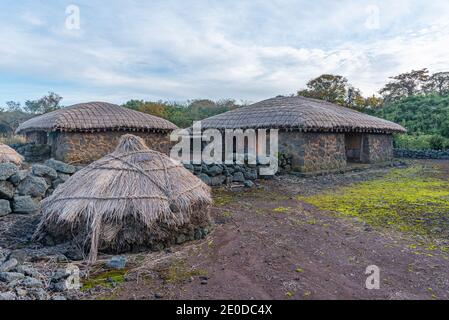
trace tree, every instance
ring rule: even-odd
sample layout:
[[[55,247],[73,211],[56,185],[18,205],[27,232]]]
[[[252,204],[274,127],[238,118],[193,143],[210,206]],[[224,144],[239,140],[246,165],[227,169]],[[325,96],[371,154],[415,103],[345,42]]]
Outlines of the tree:
[[[10,124],[1,120],[0,121],[0,135],[9,135],[13,132],[13,128],[10,125]]]
[[[383,105],[383,99],[374,95],[371,96],[365,99],[365,108],[375,110],[381,108]]]
[[[351,85],[345,77],[337,75],[324,74],[307,82],[307,89],[300,90],[297,94],[301,96],[323,100],[357,110],[362,110],[367,107],[367,102],[359,89]]]
[[[429,71],[425,68],[420,70],[412,70],[411,72],[405,73],[399,75],[394,77],[390,77],[393,81],[386,84],[379,92],[384,98],[385,102],[393,102],[401,99],[405,97],[409,97],[423,92],[423,88],[429,79]]]
[[[348,80],[342,76],[329,74],[324,74],[311,80],[307,83],[307,89],[304,89],[297,92],[298,95],[301,96],[323,100],[330,102],[339,104],[344,105],[347,98]]]
[[[138,110],[145,102],[142,100],[137,100],[133,99],[128,101],[124,104],[122,106],[126,108],[128,108],[134,110]]]
[[[345,102],[344,106],[352,109],[359,110],[363,110],[366,106],[366,101],[364,97],[362,95],[360,90],[351,86],[347,89],[347,90]]]
[[[20,111],[22,110],[20,102],[11,101],[7,101],[6,104],[7,110],[12,112],[16,111]]]
[[[49,94],[37,100],[27,100],[25,103],[25,110],[30,113],[35,114],[42,114],[57,110],[61,108],[60,103],[63,98],[57,94],[53,92],[49,92]]]
[[[138,107],[137,111],[143,112],[146,113],[160,117],[165,118],[166,115],[165,112],[166,105],[162,102],[145,102]]]
[[[424,90],[428,93],[436,93],[440,95],[441,96],[448,94],[449,94],[449,72],[440,72],[432,75],[428,80],[428,81],[424,87]]]

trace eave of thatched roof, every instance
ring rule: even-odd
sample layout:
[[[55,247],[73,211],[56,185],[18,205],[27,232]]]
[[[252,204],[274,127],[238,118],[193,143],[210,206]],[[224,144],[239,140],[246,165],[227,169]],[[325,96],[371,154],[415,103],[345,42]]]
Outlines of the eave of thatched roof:
[[[395,123],[330,103],[319,100],[300,97],[277,97],[253,104],[249,106],[240,108],[202,120],[201,123],[203,129],[213,128],[218,129],[246,129],[250,128],[259,129],[280,129],[290,131],[315,132],[355,132],[378,133],[405,133],[406,129]]]
[[[143,131],[170,131],[178,128],[177,126],[167,120],[151,115],[125,108],[112,104],[101,102],[91,102],[71,106],[33,118],[21,124],[15,132],[21,134],[32,131],[42,131],[51,132],[56,131],[79,132],[118,131],[126,131],[130,132]]]
[[[0,143],[0,163],[13,163],[19,166],[21,165],[24,159],[20,154],[15,151],[15,150],[8,146]]]

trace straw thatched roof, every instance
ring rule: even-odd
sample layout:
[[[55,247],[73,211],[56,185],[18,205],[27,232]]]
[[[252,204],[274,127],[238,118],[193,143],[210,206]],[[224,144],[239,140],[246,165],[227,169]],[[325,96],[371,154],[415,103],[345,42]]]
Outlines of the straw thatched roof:
[[[392,122],[362,113],[324,101],[296,96],[297,97],[278,97],[262,101],[249,106],[240,108],[202,120],[201,123],[204,129],[210,128],[223,129],[270,128],[290,130],[297,130],[305,132],[360,132],[383,133],[405,132],[406,130],[401,126]]]
[[[18,128],[16,132],[20,134],[31,131],[45,131],[49,132],[56,131],[88,132],[103,131],[169,131],[178,128],[172,123],[164,119],[105,102],[91,102],[87,103],[78,104],[45,114],[31,119],[21,124]]]
[[[191,173],[180,163],[158,152],[148,149],[141,138],[129,134],[122,137],[115,151],[77,172],[66,182],[58,187],[51,196],[42,201],[43,219],[35,235],[38,238],[49,234],[57,238],[73,234],[73,240],[77,241],[77,237],[88,242],[91,262],[95,260],[99,250],[123,251],[135,246],[144,246],[153,247],[159,241],[172,242],[174,233],[194,233],[198,228],[209,223],[208,207],[212,202],[209,187]]]
[[[24,159],[20,154],[15,151],[15,150],[8,146],[0,143],[0,163],[13,163],[19,166],[21,165]]]

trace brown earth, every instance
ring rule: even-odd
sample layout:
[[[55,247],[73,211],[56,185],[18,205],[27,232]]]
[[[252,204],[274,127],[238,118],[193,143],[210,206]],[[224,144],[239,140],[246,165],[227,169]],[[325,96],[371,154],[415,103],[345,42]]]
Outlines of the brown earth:
[[[214,231],[204,240],[177,246],[163,253],[128,255],[129,269],[122,282],[114,284],[115,289],[94,288],[85,292],[87,298],[120,299],[361,299],[449,299],[449,262],[446,254],[418,255],[409,246],[415,239],[388,229],[373,228],[350,218],[344,218],[335,213],[320,211],[295,199],[296,195],[312,194],[344,185],[384,176],[390,169],[375,169],[366,171],[318,177],[302,178],[291,176],[276,177],[274,181],[261,181],[256,189],[218,189],[214,191],[215,204],[211,212],[216,224]],[[365,288],[366,268],[371,265],[380,267],[380,290],[369,290]],[[433,161],[431,163],[440,167],[445,178],[449,177],[449,162]]]

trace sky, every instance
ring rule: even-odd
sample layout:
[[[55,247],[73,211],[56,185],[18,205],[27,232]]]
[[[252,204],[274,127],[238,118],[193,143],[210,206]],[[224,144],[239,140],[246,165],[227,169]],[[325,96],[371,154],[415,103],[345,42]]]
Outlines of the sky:
[[[92,101],[106,101],[114,103],[123,103],[130,99],[184,101],[197,98],[220,99],[230,98],[245,102],[254,102],[281,94],[291,94],[304,87],[307,81],[324,73],[332,73],[344,76],[365,95],[375,94],[391,76],[414,69],[427,68],[432,72],[449,71],[449,0],[419,1],[304,0],[145,0],[73,1],[51,0],[0,0],[0,106],[10,100],[22,102],[39,98],[51,90],[63,96],[63,105]]]

